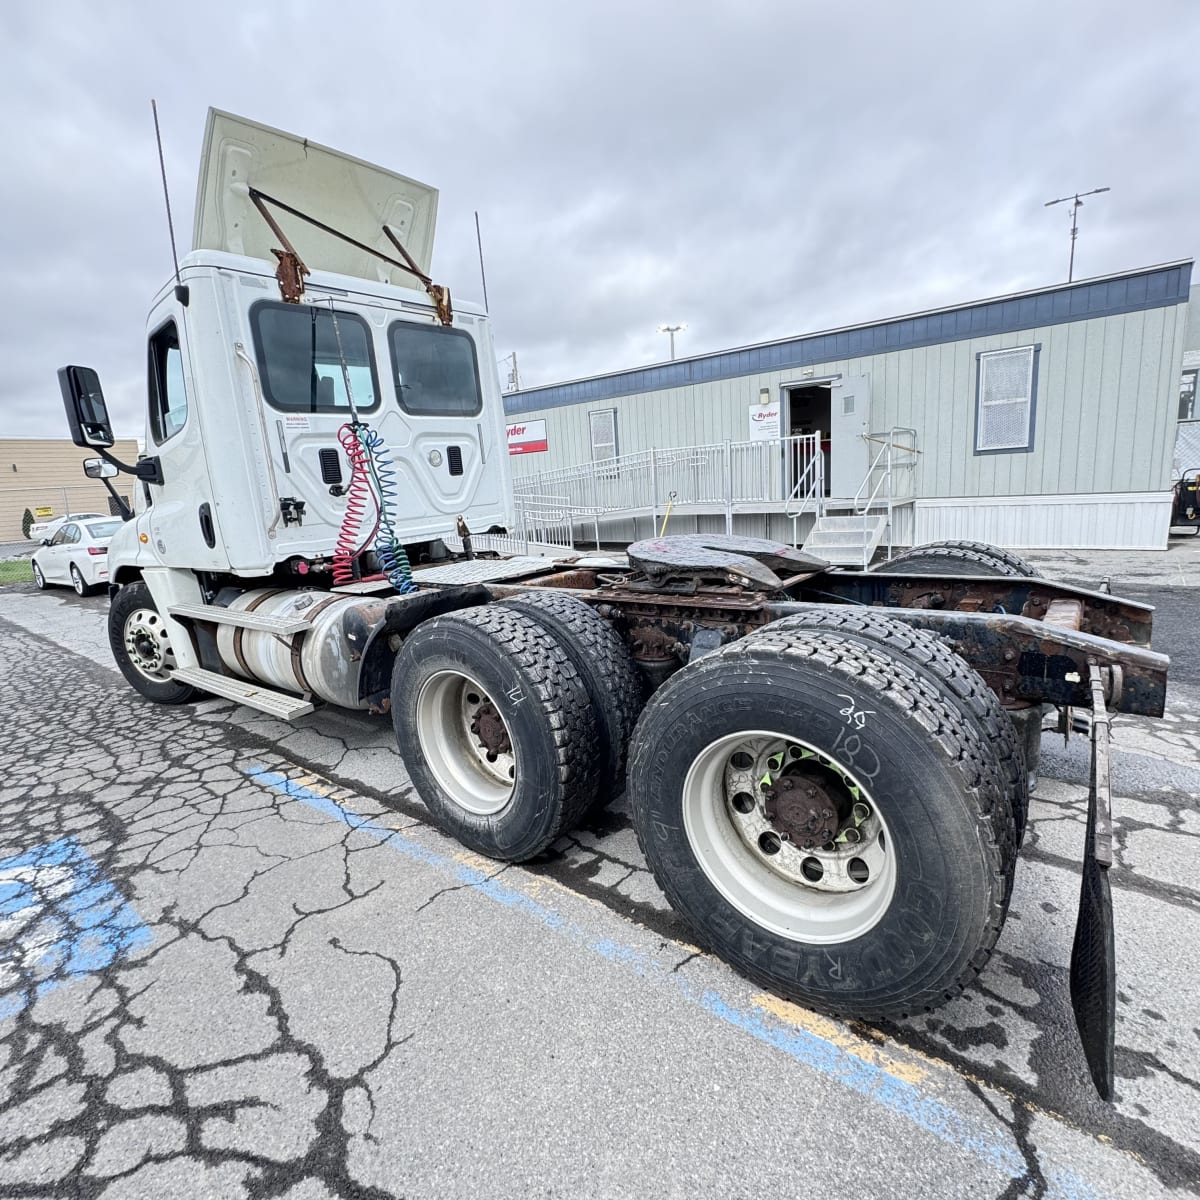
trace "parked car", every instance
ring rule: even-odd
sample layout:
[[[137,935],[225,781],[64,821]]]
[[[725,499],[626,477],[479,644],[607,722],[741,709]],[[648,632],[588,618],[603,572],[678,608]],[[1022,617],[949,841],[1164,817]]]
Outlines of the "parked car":
[[[43,544],[32,556],[32,569],[36,586],[41,590],[55,583],[70,585],[81,596],[87,596],[108,581],[107,551],[109,542],[122,523],[120,519],[102,517],[94,520],[73,520],[61,525],[51,538],[43,538]]]
[[[61,517],[52,518],[42,522],[36,522],[31,525],[28,536],[33,540],[50,539],[66,522],[90,521],[110,518],[112,514],[92,512],[88,513],[71,513]]]

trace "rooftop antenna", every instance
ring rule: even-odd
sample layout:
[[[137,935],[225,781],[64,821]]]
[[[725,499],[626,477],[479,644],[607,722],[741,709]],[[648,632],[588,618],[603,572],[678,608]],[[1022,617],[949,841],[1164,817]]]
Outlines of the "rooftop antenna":
[[[1071,211],[1072,219],[1070,235],[1071,242],[1070,251],[1068,283],[1073,281],[1073,266],[1075,247],[1078,231],[1077,218],[1078,210],[1083,204],[1082,197],[1098,194],[1110,191],[1110,187],[1102,187],[1093,190],[1064,197],[1047,202],[1044,206],[1048,207],[1069,201],[1072,206]]]
[[[474,214],[476,228],[479,259],[485,311],[489,310],[482,246],[478,211],[476,210]]]
[[[164,193],[176,283],[174,293],[177,300],[182,306],[187,307],[189,298],[188,289],[181,282],[169,195],[156,101],[152,97],[151,102],[155,129],[157,148]]]

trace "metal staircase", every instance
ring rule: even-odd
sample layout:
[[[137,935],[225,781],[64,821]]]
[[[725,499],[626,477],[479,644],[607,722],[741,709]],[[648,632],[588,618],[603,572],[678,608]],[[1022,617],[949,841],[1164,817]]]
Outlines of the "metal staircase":
[[[852,566],[865,571],[886,534],[888,541],[888,558],[892,552],[892,524],[895,505],[911,501],[911,474],[916,462],[916,430],[904,427],[894,427],[885,433],[864,435],[867,441],[879,446],[856,494],[841,514],[828,514],[825,509],[833,504],[823,496],[823,475],[819,467],[812,478],[802,478],[789,501],[788,514],[792,517],[794,530],[801,515],[810,510],[814,515],[814,523],[804,543],[804,549],[836,565]]]
[[[889,513],[873,511],[848,515],[827,515],[818,517],[804,544],[804,550],[833,564],[866,568],[888,529],[890,520]]]

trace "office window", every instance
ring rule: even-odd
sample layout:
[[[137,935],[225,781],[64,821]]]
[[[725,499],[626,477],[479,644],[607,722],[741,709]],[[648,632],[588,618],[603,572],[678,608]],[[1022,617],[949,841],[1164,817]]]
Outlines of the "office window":
[[[1039,346],[1028,346],[1015,349],[980,353],[977,357],[978,365],[977,378],[976,453],[1030,451],[1033,444],[1033,427]]]
[[[589,412],[589,425],[592,461],[594,462],[617,457],[617,453],[616,409],[606,409]]]

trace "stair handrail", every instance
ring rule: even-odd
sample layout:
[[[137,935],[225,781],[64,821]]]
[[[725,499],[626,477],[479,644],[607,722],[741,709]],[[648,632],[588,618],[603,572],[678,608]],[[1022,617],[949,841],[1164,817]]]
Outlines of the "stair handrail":
[[[816,519],[822,515],[824,500],[824,459],[818,435],[811,435],[811,447],[814,452],[810,456],[806,465],[798,474],[796,483],[786,499],[783,514],[795,522],[806,513],[811,503]],[[799,508],[793,510],[792,504],[800,495],[803,488],[803,496]]]
[[[886,525],[888,540],[887,558],[890,562],[893,552],[893,518],[895,494],[893,488],[893,478],[897,469],[913,469],[916,461],[915,455],[922,453],[916,446],[917,431],[910,427],[892,427],[884,438],[875,434],[863,435],[865,441],[881,443],[852,502],[852,512],[865,518],[872,508],[881,505],[886,506]],[[860,501],[882,459],[884,464],[878,479],[860,506]],[[910,457],[907,461],[896,463],[893,452],[898,450],[906,452]],[[864,536],[863,569],[868,567],[868,540]],[[897,439],[902,434],[911,435],[911,445],[901,444]]]

